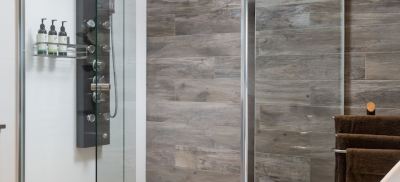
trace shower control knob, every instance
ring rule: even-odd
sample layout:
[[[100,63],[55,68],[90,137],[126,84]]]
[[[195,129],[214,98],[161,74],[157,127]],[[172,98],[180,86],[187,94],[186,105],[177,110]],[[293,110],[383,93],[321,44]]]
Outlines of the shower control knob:
[[[103,116],[106,121],[109,121],[111,117],[110,114],[111,113],[104,113]]]
[[[102,50],[105,52],[110,52],[111,49],[109,45],[106,44],[102,46]]]
[[[87,121],[91,123],[94,123],[96,120],[96,116],[93,114],[88,114],[86,117]]]
[[[106,77],[102,76],[97,77],[99,76],[94,76],[92,80],[92,84],[98,84],[106,82],[105,81],[104,82],[105,78]]]
[[[87,51],[92,54],[94,54],[96,50],[96,47],[94,45],[90,45],[87,47]]]
[[[86,21],[86,26],[90,28],[95,28],[96,26],[96,22],[94,20],[90,19],[91,20]]]
[[[107,133],[103,133],[102,137],[104,138],[102,139],[107,139],[108,138],[108,134]]]
[[[92,65],[92,69],[96,71],[96,70],[98,71],[102,71],[105,67],[105,63],[104,65],[102,61],[94,60],[93,59]]]
[[[99,103],[105,101],[105,95],[102,93],[97,92],[93,92],[92,97],[92,101],[95,103]]]
[[[111,25],[110,21],[105,21],[102,23],[102,27],[107,30],[110,30],[111,29]]]

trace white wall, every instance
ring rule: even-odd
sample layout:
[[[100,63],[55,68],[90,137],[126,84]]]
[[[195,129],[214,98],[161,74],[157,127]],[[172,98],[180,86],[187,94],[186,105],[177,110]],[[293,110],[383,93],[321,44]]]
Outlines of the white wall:
[[[27,0],[25,9],[26,43],[26,140],[26,182],[95,182],[95,148],[83,149],[76,149],[76,75],[75,60],[71,59],[50,59],[33,57],[32,49],[40,23],[40,19],[44,17],[48,19],[46,22],[46,29],[49,30],[52,18],[60,21],[56,23],[56,30],[59,31],[61,20],[67,20],[66,29],[71,41],[75,41],[76,28],[75,5],[75,0],[37,0],[31,1]]]
[[[16,1],[9,0],[7,1],[2,1],[0,7],[0,17],[2,24],[0,31],[0,84],[1,82],[0,91],[0,124],[6,124],[8,127],[0,132],[0,182],[16,182],[17,178],[17,151],[16,128],[17,128],[16,97],[17,91],[16,84],[17,68],[16,70],[17,60],[16,42],[17,38],[17,7]]]

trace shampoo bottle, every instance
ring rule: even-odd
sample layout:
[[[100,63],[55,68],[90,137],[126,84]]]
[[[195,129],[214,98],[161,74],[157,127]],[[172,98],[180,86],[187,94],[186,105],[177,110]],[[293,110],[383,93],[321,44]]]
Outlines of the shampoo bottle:
[[[37,54],[40,55],[46,55],[47,53],[47,43],[46,45],[47,39],[47,32],[45,28],[44,21],[47,18],[42,18],[40,28],[37,35]]]
[[[48,34],[48,54],[51,55],[57,55],[58,49],[58,38],[57,33],[55,29],[54,22],[58,20],[52,20],[52,24],[50,28],[50,30]]]
[[[67,56],[67,51],[68,45],[67,47],[68,41],[68,39],[67,34],[65,30],[64,23],[67,21],[62,21],[62,25],[60,29],[60,31],[58,35],[59,46],[58,49],[58,55],[61,56]]]

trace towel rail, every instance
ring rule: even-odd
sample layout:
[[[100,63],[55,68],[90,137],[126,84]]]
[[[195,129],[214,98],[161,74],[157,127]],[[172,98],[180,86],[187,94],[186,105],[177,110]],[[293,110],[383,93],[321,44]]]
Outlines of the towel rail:
[[[348,152],[346,150],[334,149],[333,148],[333,152],[336,153],[346,154]]]

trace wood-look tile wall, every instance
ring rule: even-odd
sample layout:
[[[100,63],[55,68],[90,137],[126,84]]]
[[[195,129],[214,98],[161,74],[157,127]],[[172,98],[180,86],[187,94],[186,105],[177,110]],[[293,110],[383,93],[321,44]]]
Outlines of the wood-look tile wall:
[[[346,24],[346,37],[345,46],[346,52],[345,77],[341,79],[341,35],[342,31],[341,22],[341,0],[300,0],[296,1],[284,0],[258,0],[256,5],[257,19],[257,57],[256,84],[257,118],[256,146],[257,156],[256,163],[257,181],[262,182],[271,181],[310,182],[327,182],[334,181],[334,154],[328,150],[334,146],[333,121],[330,116],[340,113],[341,93],[340,83],[345,81],[345,94],[346,114],[360,114],[365,115],[365,104],[369,101],[376,102],[378,107],[377,114],[400,114],[400,63],[398,59],[400,48],[399,30],[400,26],[400,1],[394,0],[346,0],[345,20]]]
[[[239,181],[240,161],[240,0],[148,0],[148,99],[147,129],[148,133],[147,174],[149,182],[232,182]],[[330,150],[334,145],[334,128],[331,116],[339,114],[341,110],[341,84],[343,80],[341,73],[341,20],[341,0],[257,0],[256,93],[257,113],[256,149],[257,153],[256,164],[257,182],[333,182],[334,170],[334,155]],[[400,62],[396,61],[400,53],[400,0],[346,0],[346,41],[345,88],[346,114],[365,114],[363,107],[367,101],[375,101],[378,106],[377,114],[400,114]]]
[[[257,28],[257,46],[256,88],[257,120],[256,143],[256,177],[258,182],[333,182],[334,156],[330,151],[334,143],[334,127],[331,116],[340,113],[341,95],[340,89],[341,79],[341,7],[340,0],[301,0],[297,1],[281,0],[258,0],[256,4]]]
[[[347,44],[346,48],[347,56],[347,61],[346,70],[347,74],[346,87],[347,105],[346,112],[349,114],[365,114],[365,104],[370,101],[376,102],[378,108],[377,115],[395,115],[400,114],[400,17],[400,1],[394,0],[351,0],[346,3],[347,15]]]
[[[240,182],[240,55],[240,0],[148,0],[148,51],[147,74],[148,78],[147,139],[147,182]]]

